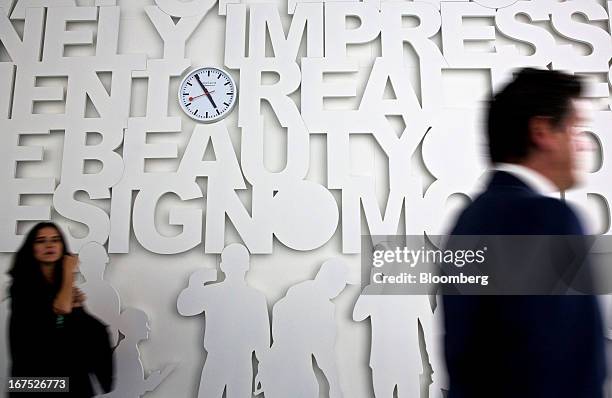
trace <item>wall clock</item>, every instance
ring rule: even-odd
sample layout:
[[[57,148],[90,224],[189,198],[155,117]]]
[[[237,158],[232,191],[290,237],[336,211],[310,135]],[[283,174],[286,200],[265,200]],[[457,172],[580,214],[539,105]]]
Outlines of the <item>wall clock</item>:
[[[221,69],[214,67],[203,67],[191,71],[182,81],[179,87],[178,94],[178,98],[181,108],[188,116],[197,121],[205,123],[212,123],[220,120],[226,117],[231,111],[236,103],[237,95],[237,88],[235,82],[229,73]]]

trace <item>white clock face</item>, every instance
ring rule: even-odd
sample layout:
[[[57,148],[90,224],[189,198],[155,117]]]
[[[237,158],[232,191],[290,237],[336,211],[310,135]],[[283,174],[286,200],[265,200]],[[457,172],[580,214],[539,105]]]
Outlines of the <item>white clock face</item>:
[[[178,97],[180,106],[186,114],[195,120],[206,123],[211,123],[219,120],[228,115],[236,103],[237,89],[234,81],[228,73],[220,69],[212,67],[206,67],[192,71],[184,78],[179,87]]]

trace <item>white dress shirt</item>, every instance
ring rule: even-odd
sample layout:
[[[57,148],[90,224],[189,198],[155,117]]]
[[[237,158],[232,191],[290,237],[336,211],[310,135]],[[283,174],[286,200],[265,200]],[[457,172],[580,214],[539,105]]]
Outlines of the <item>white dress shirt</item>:
[[[559,190],[550,180],[532,169],[518,164],[504,163],[497,163],[493,168],[493,170],[506,172],[516,177],[523,182],[530,188],[537,193],[546,196],[550,196],[559,197]]]

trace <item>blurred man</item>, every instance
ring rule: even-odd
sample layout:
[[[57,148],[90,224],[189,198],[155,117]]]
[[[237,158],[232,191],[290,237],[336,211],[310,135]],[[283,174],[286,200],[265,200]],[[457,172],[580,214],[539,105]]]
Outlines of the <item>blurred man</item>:
[[[445,339],[446,357],[450,381],[449,398],[480,397],[544,398],[601,398],[605,374],[602,326],[597,304],[593,296],[444,296],[446,335]],[[576,215],[564,201],[546,196],[554,192],[567,190],[576,184],[574,139],[583,121],[577,101],[581,94],[582,84],[576,77],[555,71],[524,69],[490,101],[487,130],[490,156],[494,171],[486,190],[462,212],[452,232],[456,235],[584,235],[583,229]]]

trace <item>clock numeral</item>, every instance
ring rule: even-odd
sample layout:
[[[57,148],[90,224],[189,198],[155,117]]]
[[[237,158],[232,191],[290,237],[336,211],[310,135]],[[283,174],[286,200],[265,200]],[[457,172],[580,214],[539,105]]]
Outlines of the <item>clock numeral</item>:
[[[228,85],[232,82],[229,81],[224,84],[224,85]]]
[[[192,86],[192,83],[188,82],[186,84],[190,86]]]
[[[207,71],[207,76],[210,76],[210,70]]]
[[[220,113],[218,109],[216,109],[217,116],[218,115],[220,115]]]
[[[189,93],[182,93],[183,96],[189,95]]]
[[[192,103],[187,103],[186,106],[190,106],[191,104]]]
[[[209,116],[208,111],[206,111],[206,113],[205,117],[208,118]]]
[[[230,105],[226,102],[224,102],[222,103],[226,106],[228,106]]]
[[[198,109],[196,109],[194,113],[194,115],[197,115],[198,111]]]
[[[235,93],[231,92],[229,93],[226,94],[228,95],[232,95]]]

